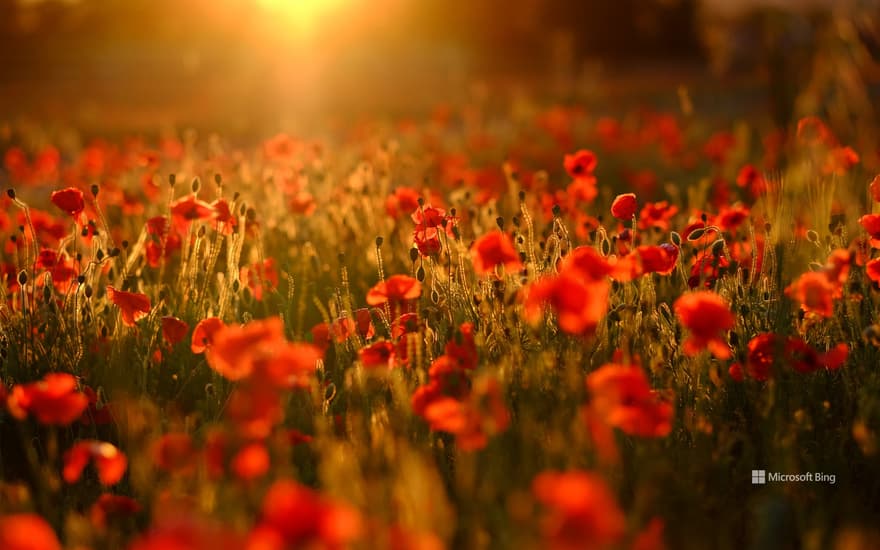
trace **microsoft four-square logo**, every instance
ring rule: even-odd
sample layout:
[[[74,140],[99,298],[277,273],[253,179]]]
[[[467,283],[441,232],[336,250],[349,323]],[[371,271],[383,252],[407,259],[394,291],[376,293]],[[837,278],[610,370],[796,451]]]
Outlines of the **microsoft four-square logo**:
[[[765,470],[751,470],[751,478],[752,484],[766,484],[766,474]]]

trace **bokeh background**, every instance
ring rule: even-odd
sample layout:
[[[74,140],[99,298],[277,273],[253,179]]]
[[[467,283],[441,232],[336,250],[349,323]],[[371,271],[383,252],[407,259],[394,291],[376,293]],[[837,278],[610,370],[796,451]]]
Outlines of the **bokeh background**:
[[[571,100],[601,93],[608,97],[670,92],[684,85],[697,100],[709,101],[726,92],[748,108],[756,102],[785,120],[795,90],[802,90],[815,76],[815,57],[830,35],[849,34],[872,57],[878,1],[872,0],[216,0],[0,0],[0,121],[21,117],[68,122],[82,129],[134,130],[166,125],[224,126],[227,131],[262,128],[334,114],[409,114],[483,93],[507,101],[523,93]],[[858,59],[860,78],[872,81],[864,59]],[[836,28],[844,20],[850,28]]]

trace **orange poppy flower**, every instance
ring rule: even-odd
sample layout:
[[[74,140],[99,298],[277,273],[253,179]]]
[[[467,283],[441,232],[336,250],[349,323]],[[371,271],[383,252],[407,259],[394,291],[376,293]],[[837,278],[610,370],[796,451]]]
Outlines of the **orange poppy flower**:
[[[732,354],[724,336],[725,332],[733,328],[735,324],[735,318],[725,300],[715,293],[710,291],[698,291],[686,294],[677,299],[674,305],[674,309],[682,324],[690,331],[690,335],[683,345],[683,351],[688,355],[696,355],[706,348],[718,359],[728,359]]]
[[[235,325],[225,326],[214,332],[212,338],[213,344],[207,351],[206,357],[211,368],[229,380],[235,381],[250,376],[254,370],[256,363],[271,356],[276,347],[280,344],[285,342],[283,330],[283,322],[278,316],[266,319],[252,321],[244,325]]]
[[[597,550],[608,547],[620,541],[624,534],[626,521],[612,493],[602,478],[595,474],[578,470],[566,472],[546,471],[533,478],[532,492],[537,500],[548,510],[540,523],[548,547],[557,550]]]
[[[398,303],[418,298],[421,294],[421,285],[419,281],[412,277],[404,275],[394,275],[385,280],[378,283],[369,290],[367,295],[366,300],[369,305],[376,306],[386,303]]]
[[[17,418],[22,419],[28,414],[33,414],[41,424],[68,426],[78,419],[86,409],[89,403],[86,395],[76,390],[76,380],[72,375],[64,373],[49,373],[42,380],[27,384],[14,386],[7,400],[7,405],[11,414]]]
[[[107,286],[107,296],[109,300],[120,308],[123,323],[128,326],[135,326],[136,322],[149,314],[151,309],[151,303],[149,297],[144,294],[128,292],[117,290],[111,286]]]
[[[111,486],[119,482],[122,478],[127,468],[128,462],[126,456],[113,445],[109,443],[93,440],[83,440],[75,443],[64,455],[63,479],[68,483],[74,483],[79,480],[84,469],[90,461],[94,463],[98,473],[98,478],[102,485]]]
[[[625,222],[631,220],[637,210],[637,202],[636,195],[633,193],[624,194],[618,195],[614,200],[611,207],[611,212],[614,217]]]
[[[867,214],[859,218],[859,223],[873,239],[880,239],[880,214]]]
[[[40,516],[35,514],[24,513],[0,516],[0,548],[7,550],[61,550],[61,545],[56,534],[47,521]]]
[[[817,314],[823,317],[832,317],[834,310],[834,300],[835,286],[824,272],[809,272],[802,275],[785,290],[786,295],[801,304],[801,308],[804,312]]]
[[[475,241],[471,250],[474,268],[479,275],[494,273],[495,268],[501,264],[508,272],[515,272],[521,269],[523,265],[519,255],[512,241],[508,235],[499,230],[493,230]]]

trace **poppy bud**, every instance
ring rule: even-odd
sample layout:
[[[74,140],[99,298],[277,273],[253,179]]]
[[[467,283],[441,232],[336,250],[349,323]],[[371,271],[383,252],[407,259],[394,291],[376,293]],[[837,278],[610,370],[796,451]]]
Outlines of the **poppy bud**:
[[[681,238],[680,234],[674,231],[672,231],[670,235],[670,239],[671,241],[675,246],[680,247],[681,245]]]
[[[500,230],[504,230],[504,218],[501,216],[500,216],[496,218],[496,223],[498,226]]]
[[[86,298],[91,298],[91,297],[93,294],[93,288],[89,285],[87,285],[84,292]]]
[[[191,188],[193,193],[198,193],[200,189],[201,185],[200,179],[196,176],[192,181]]]
[[[97,197],[99,190],[99,186],[96,184],[92,184],[90,187],[90,191],[93,196],[93,197]]]
[[[176,176],[174,173],[170,173],[168,177],[170,187],[174,187],[176,183]]]
[[[77,279],[78,284],[83,284],[85,281],[85,276],[81,274],[81,275],[78,276]]]
[[[13,188],[9,188],[8,190],[7,188],[7,194],[10,199],[15,200],[16,198],[16,194],[14,189]]]
[[[558,204],[554,204],[552,210],[554,217],[559,217],[561,213],[561,208]]]
[[[129,245],[129,244],[128,240],[123,240],[121,243],[121,245],[123,249],[127,249]]]
[[[418,259],[419,253],[417,249],[415,248],[411,248],[409,252],[409,254],[410,258],[413,263]]]
[[[220,174],[219,173],[215,173],[214,176],[214,181],[217,186],[221,186],[222,184],[222,178]]]
[[[424,267],[420,266],[417,271],[417,280],[420,282],[424,281],[425,277],[425,272]]]
[[[526,195],[525,191],[521,190],[520,190],[518,195],[521,202],[525,200]]]
[[[375,241],[376,245],[377,248],[382,246],[383,242],[383,237],[379,236],[377,236]]]
[[[706,230],[705,228],[698,228],[691,232],[688,236],[688,241],[692,242],[700,239],[705,234]]]
[[[27,274],[23,269],[22,271],[20,271],[17,278],[19,285],[23,286],[27,283],[28,279]]]

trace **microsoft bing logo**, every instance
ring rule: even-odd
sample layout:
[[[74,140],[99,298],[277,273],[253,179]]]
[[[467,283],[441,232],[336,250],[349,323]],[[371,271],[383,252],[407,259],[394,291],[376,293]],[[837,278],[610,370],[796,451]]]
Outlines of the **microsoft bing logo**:
[[[766,470],[751,470],[751,478],[752,484],[766,484]]]

